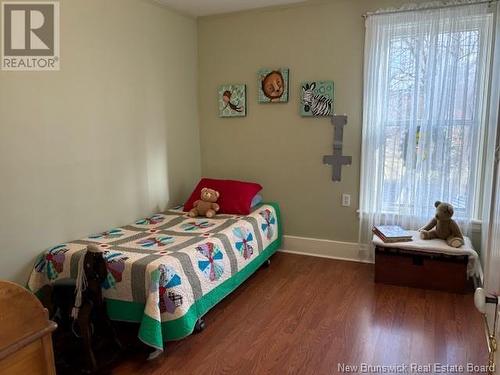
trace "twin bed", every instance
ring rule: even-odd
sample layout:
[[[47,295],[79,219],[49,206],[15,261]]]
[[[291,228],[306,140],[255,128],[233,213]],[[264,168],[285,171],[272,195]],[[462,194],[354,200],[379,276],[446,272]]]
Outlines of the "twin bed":
[[[79,261],[89,244],[95,244],[101,249],[107,266],[107,276],[102,286],[109,317],[114,320],[140,323],[138,336],[141,341],[158,350],[163,350],[166,341],[180,339],[191,334],[200,318],[209,310],[241,284],[263,264],[281,245],[280,211],[277,204],[268,203],[257,206],[249,215],[218,215],[213,218],[191,218],[179,208],[136,221],[135,223],[50,248],[38,258],[28,284],[29,289],[36,293],[44,286],[62,279],[77,279]]]

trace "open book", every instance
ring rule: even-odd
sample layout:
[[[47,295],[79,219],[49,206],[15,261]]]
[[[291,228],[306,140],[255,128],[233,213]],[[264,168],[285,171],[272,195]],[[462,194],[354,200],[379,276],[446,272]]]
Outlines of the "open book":
[[[395,225],[383,225],[379,226],[374,226],[372,230],[374,234],[378,236],[383,241],[387,243],[400,242],[405,242],[412,241],[412,236],[410,233],[399,226]]]

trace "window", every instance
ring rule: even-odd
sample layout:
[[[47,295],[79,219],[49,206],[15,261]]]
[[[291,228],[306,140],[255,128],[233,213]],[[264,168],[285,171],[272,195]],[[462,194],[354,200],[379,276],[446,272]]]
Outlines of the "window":
[[[392,14],[377,14],[367,19],[367,34],[365,52],[365,77],[361,191],[361,215],[367,230],[374,224],[382,222],[400,224],[415,230],[433,215],[435,200],[448,201],[454,205],[456,218],[465,223],[477,217],[481,173],[487,88],[490,56],[492,16],[486,3],[438,9],[418,10]]]

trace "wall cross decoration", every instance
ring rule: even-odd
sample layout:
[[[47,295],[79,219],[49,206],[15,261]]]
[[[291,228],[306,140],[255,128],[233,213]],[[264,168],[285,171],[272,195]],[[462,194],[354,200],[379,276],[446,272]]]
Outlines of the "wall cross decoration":
[[[331,121],[335,128],[334,131],[333,152],[332,155],[325,155],[323,158],[323,163],[331,165],[332,169],[332,179],[334,182],[341,181],[341,174],[343,165],[351,165],[352,161],[352,157],[342,155],[343,141],[343,129],[345,125],[347,125],[347,115],[334,115],[331,120]]]

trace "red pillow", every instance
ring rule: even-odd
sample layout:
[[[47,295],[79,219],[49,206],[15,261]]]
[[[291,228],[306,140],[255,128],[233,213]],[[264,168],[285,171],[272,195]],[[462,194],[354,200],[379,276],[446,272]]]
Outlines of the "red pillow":
[[[252,198],[263,188],[260,184],[233,180],[225,180],[202,178],[191,195],[188,200],[184,205],[184,211],[188,211],[192,209],[195,201],[200,199],[201,190],[206,187],[213,189],[219,192],[220,196],[217,202],[220,206],[218,213],[233,214],[248,215],[250,212]]]

